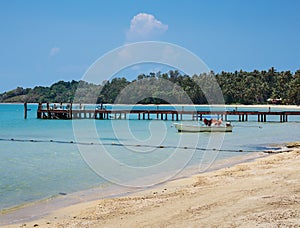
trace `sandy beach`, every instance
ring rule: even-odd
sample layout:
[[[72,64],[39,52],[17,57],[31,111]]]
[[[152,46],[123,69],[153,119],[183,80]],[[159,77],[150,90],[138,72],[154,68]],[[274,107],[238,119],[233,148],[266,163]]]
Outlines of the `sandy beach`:
[[[289,152],[278,153],[249,162],[207,173],[198,174],[191,177],[171,181],[156,188],[143,191],[124,197],[104,199],[69,206],[56,211],[38,220],[20,224],[9,225],[5,227],[200,227],[252,227],[256,226],[263,227],[300,227],[300,143],[288,144],[290,148]]]

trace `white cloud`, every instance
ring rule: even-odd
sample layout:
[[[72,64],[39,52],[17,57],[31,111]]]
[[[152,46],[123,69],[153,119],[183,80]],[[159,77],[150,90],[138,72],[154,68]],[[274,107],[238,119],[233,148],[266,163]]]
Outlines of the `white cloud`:
[[[168,29],[168,25],[164,24],[160,21],[156,19],[153,15],[144,13],[140,13],[135,16],[132,19],[130,23],[130,27],[126,34],[127,36],[127,41],[136,41],[152,39],[164,33]]]
[[[55,56],[60,53],[60,48],[58,47],[55,47],[51,48],[49,55],[51,57]]]

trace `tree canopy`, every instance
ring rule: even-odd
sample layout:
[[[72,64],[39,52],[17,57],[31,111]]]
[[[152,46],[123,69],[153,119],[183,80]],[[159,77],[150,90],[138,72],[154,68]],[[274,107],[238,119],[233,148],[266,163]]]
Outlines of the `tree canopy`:
[[[33,88],[27,88],[17,87],[16,89],[0,94],[0,102],[65,102],[94,103],[153,104],[175,103],[180,104],[213,104],[222,103],[218,96],[213,96],[218,91],[222,90],[222,98],[226,104],[264,104],[268,102],[268,99],[279,99],[285,104],[300,104],[300,69],[294,73],[287,71],[277,72],[273,67],[267,71],[261,71],[255,70],[251,72],[247,72],[242,70],[233,72],[222,72],[217,74],[212,71],[207,74],[191,75],[183,75],[177,70],[164,73],[158,72],[138,75],[136,79],[130,82],[125,78],[114,78],[110,81],[103,82],[102,86],[80,81],[74,81],[69,82],[61,81],[53,84],[49,87],[37,86]]]

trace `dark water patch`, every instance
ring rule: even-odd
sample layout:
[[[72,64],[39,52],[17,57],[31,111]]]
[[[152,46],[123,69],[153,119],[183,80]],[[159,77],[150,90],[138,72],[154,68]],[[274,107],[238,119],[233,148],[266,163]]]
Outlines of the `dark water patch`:
[[[258,151],[273,151],[282,150],[283,146],[281,145],[256,145],[254,146],[247,147],[251,150]]]

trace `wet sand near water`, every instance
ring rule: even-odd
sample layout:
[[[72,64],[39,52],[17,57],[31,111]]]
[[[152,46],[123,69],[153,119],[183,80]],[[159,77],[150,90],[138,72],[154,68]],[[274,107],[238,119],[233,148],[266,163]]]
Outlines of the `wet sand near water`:
[[[288,146],[292,151],[275,154],[249,162],[207,173],[198,174],[188,178],[174,180],[155,188],[135,193],[131,195],[122,197],[102,199],[70,206],[60,209],[46,216],[41,219],[21,224],[8,225],[4,227],[197,227],[201,226],[210,227],[252,227],[256,226],[263,227],[300,227],[300,143]]]

